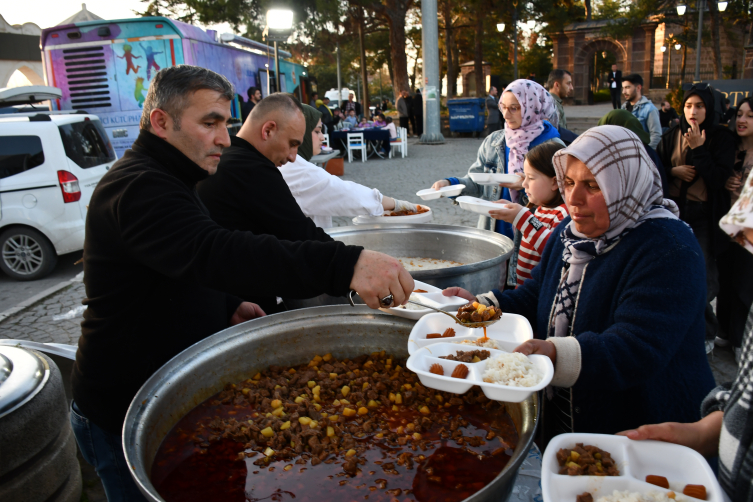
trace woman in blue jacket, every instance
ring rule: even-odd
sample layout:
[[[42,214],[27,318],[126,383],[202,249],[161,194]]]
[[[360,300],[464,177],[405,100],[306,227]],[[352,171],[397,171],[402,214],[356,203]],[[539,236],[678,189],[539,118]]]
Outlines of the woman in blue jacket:
[[[515,349],[525,354],[539,353],[551,357],[556,371],[544,405],[544,425],[546,437],[565,432],[614,433],[646,424],[670,421],[687,422],[699,420],[701,401],[715,384],[704,352],[704,322],[705,288],[703,253],[689,228],[677,218],[677,205],[663,197],[660,175],[635,134],[619,126],[599,126],[584,133],[566,149],[558,151],[553,160],[559,185],[571,216],[556,227],[531,278],[515,290],[491,292],[478,296],[477,301],[525,316],[532,324],[536,337]],[[445,294],[475,298],[461,288],[449,288]]]

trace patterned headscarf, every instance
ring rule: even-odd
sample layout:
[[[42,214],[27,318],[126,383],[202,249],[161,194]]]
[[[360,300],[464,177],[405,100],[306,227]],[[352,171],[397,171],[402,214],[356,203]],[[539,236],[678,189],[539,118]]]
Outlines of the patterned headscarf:
[[[524,158],[527,152],[531,141],[538,137],[544,130],[543,120],[548,120],[556,129],[558,125],[558,115],[553,101],[550,94],[542,86],[531,80],[519,79],[508,85],[499,100],[499,109],[502,114],[502,96],[509,91],[515,95],[521,107],[522,119],[521,127],[512,130],[505,122],[505,144],[510,149],[508,173],[523,174]]]
[[[575,310],[575,306],[586,264],[597,256],[610,250],[630,231],[650,219],[657,218],[678,219],[679,212],[676,204],[672,200],[664,199],[660,175],[655,165],[648,156],[640,139],[632,132],[620,126],[605,125],[590,129],[576,139],[570,146],[555,153],[553,160],[560,191],[565,198],[564,179],[567,168],[567,155],[573,156],[585,164],[594,176],[604,197],[609,215],[609,227],[603,235],[589,239],[577,231],[571,220],[560,235],[564,245],[563,259],[565,266],[556,298],[552,322],[555,336],[565,336],[569,334]]]

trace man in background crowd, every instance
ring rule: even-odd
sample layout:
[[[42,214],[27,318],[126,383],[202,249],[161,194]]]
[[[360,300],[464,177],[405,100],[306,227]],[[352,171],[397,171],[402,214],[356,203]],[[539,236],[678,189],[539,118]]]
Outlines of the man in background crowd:
[[[493,132],[500,130],[502,122],[501,119],[501,114],[498,107],[498,91],[495,86],[491,86],[486,100],[487,115],[485,127],[486,127],[485,136],[487,136]]]
[[[243,123],[246,119],[250,114],[256,104],[262,99],[261,92],[257,87],[251,86],[253,87],[249,87],[247,91],[248,101],[243,103],[241,107],[241,112]]]
[[[546,87],[553,100],[558,113],[559,121],[558,128],[567,129],[567,124],[565,112],[562,103],[563,99],[571,96],[574,90],[572,75],[567,70],[555,69],[549,75],[546,85]]]
[[[362,109],[361,104],[355,101],[355,97],[354,93],[350,93],[348,97],[348,101],[343,104],[341,109],[346,116],[350,116],[350,112],[352,109],[359,120],[363,113]]]
[[[612,64],[612,70],[608,79],[613,109],[621,109],[621,102],[620,95],[622,91],[622,72],[617,69],[617,64]]]
[[[410,98],[409,94],[407,90],[403,90],[398,98],[396,102],[396,107],[398,112],[399,122],[399,126],[406,129],[406,132],[409,128],[410,116]]]
[[[421,94],[420,89],[416,89],[415,94],[412,99],[412,116],[413,114],[412,122],[414,133],[417,137],[421,136],[423,132],[423,99]]]
[[[661,139],[662,131],[660,119],[658,110],[648,98],[642,95],[643,78],[637,74],[630,74],[623,78],[622,86],[623,94],[626,101],[621,107],[631,112],[639,121],[645,131],[649,133],[650,137],[649,146],[655,150]]]
[[[726,125],[737,116],[737,109],[731,106],[730,99],[724,98],[722,103],[723,105],[723,112],[722,116],[720,120],[720,124]]]
[[[325,96],[321,102],[322,102],[320,106],[316,107],[322,114],[322,122],[326,127],[328,132],[332,128],[339,122],[339,118],[334,115],[332,111],[329,107],[330,99]]]
[[[661,108],[659,111],[660,122],[662,130],[662,134],[668,130],[671,126],[680,121],[678,114],[667,100],[663,100],[661,104]]]
[[[310,103],[310,107],[311,106],[317,109],[316,102],[319,98],[319,97],[318,93],[314,92],[312,95]]]

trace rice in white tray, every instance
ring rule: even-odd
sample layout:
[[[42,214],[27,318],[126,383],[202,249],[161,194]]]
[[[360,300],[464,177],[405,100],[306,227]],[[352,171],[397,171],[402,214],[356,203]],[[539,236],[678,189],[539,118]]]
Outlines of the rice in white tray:
[[[471,345],[479,347],[486,348],[499,349],[497,341],[491,338],[487,338],[485,342],[483,338],[479,338],[477,339],[457,341],[452,343],[467,345]]]
[[[542,380],[543,375],[526,356],[520,353],[503,353],[488,360],[485,371],[482,376],[484,382],[518,387],[531,387],[536,385]]]
[[[413,304],[408,303],[408,304],[395,307],[400,309],[409,310],[415,310],[413,311],[422,310],[428,310],[430,309]],[[422,299],[416,295],[411,294],[410,296],[410,300],[421,302],[423,303]]]
[[[651,491],[646,493],[632,492],[628,490],[622,491],[614,490],[612,494],[603,496],[596,499],[596,502],[679,502],[688,501],[689,499],[678,493],[674,493],[676,498],[672,499],[667,496],[668,492]]]

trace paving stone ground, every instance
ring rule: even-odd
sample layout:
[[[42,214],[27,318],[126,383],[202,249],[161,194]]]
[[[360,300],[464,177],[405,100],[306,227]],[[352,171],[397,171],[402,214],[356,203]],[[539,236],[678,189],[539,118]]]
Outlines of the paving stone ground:
[[[416,139],[411,140],[409,146],[409,157],[386,160],[369,160],[365,163],[357,162],[345,163],[345,179],[380,189],[382,193],[396,198],[417,202],[416,191],[430,187],[434,181],[450,176],[463,176],[474,159],[481,140],[469,138],[447,138],[445,145],[427,146],[418,144]],[[80,317],[67,320],[53,321],[53,316],[66,313],[80,305],[85,295],[83,283],[75,282],[69,286],[0,322],[0,338],[6,338],[76,345],[80,334]],[[431,207],[435,214],[434,223],[455,225],[476,226],[477,215],[465,211],[454,205],[447,199],[421,202]],[[717,383],[734,379],[737,368],[731,349],[716,348],[708,358]],[[81,460],[84,483],[84,494],[81,501],[105,502],[104,492],[93,469]],[[335,226],[351,225],[351,218],[335,218]]]

